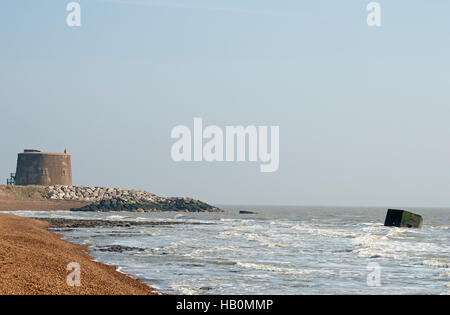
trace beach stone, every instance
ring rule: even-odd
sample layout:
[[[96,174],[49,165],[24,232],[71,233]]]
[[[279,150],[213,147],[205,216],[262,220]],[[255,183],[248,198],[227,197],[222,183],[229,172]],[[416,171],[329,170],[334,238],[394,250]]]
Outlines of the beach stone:
[[[384,225],[387,226],[403,227],[414,228],[418,228],[422,227],[423,220],[421,215],[416,214],[405,210],[389,209],[386,216]]]

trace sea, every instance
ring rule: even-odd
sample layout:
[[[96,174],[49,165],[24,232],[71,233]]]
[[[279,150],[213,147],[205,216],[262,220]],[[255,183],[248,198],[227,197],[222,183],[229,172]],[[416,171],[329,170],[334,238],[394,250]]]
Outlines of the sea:
[[[179,222],[169,225],[56,229],[67,241],[88,246],[94,260],[116,266],[118,270],[144,282],[163,293],[192,295],[227,294],[257,295],[268,294],[369,294],[450,294],[450,209],[408,209],[423,216],[424,220],[423,227],[418,229],[390,227],[383,226],[387,208],[370,208],[236,206],[221,206],[225,213],[190,213],[170,212],[148,213],[122,212],[19,211],[10,213],[30,217],[34,217],[162,222]],[[118,245],[128,249],[121,251],[104,250]],[[240,210],[253,210],[256,214],[239,214]]]

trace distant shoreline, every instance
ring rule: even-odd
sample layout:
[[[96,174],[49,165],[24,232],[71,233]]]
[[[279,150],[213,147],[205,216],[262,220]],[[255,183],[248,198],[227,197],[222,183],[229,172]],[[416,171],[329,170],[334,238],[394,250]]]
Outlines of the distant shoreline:
[[[81,200],[57,200],[49,199],[44,197],[44,186],[14,186],[0,185],[0,211],[32,210],[39,211],[70,210],[71,208],[82,207],[91,203],[92,202]]]
[[[0,218],[0,257],[4,257],[0,262],[0,294],[24,294],[57,295],[64,294],[87,295],[131,295],[135,294],[142,295],[154,295],[159,294],[156,290],[138,280],[117,271],[116,267],[93,261],[86,246],[76,245],[62,240],[61,236],[48,231],[49,224],[47,222],[1,213]],[[81,286],[69,286],[65,280],[70,273],[67,269],[68,264],[72,262],[79,263],[81,270]]]
[[[16,211],[20,210],[35,211],[67,211],[73,208],[82,207],[90,204],[90,202],[77,201],[55,200],[44,200],[22,199],[14,199],[0,199],[0,211]]]

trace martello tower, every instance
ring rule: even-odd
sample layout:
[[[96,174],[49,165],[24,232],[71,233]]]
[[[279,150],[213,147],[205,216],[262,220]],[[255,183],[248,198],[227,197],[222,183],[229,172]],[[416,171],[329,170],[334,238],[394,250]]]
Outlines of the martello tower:
[[[37,150],[24,150],[24,152],[18,154],[16,174],[15,175],[15,185],[41,185],[45,186],[54,185],[59,185],[72,186],[71,155],[66,153],[51,153],[41,152]]]

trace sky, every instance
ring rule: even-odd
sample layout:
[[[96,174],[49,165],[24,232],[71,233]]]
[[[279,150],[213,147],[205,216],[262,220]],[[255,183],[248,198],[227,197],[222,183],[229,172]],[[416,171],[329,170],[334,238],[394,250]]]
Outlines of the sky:
[[[81,0],[81,27],[69,27],[66,23],[68,0],[4,0],[0,5],[0,180],[15,171],[17,154],[27,148],[60,153],[66,148],[72,156],[73,185],[119,187],[143,189],[162,196],[188,196],[215,204],[450,207],[450,17],[450,2],[446,0],[420,1],[413,0],[381,1],[381,27],[369,27],[366,22],[368,0],[325,1],[267,0]],[[192,126],[194,117],[202,117],[204,125],[280,126],[280,166],[277,172],[261,173],[256,162],[174,162],[169,154],[174,141],[169,135],[176,125]]]

